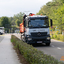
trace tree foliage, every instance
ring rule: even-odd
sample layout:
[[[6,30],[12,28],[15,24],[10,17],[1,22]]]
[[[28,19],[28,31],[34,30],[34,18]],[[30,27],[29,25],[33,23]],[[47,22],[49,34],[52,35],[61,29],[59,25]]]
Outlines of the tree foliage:
[[[47,16],[53,20],[53,25],[58,27],[61,31],[64,30],[64,0],[52,0],[52,2],[45,3],[47,4],[43,6],[42,6],[40,10],[37,14],[47,15]]]
[[[24,13],[21,12],[15,15],[14,16],[12,22],[12,24],[16,25],[18,27],[21,22],[22,24],[23,18]]]
[[[1,17],[0,22],[0,26],[6,27],[5,28],[10,26],[11,25],[8,17]]]
[[[24,13],[21,12],[17,14],[12,17],[9,18],[10,21],[12,26],[19,27],[19,24],[22,23],[23,19],[23,17]]]
[[[10,32],[11,32],[12,28],[14,31],[14,29],[19,28],[19,24],[22,23],[23,18],[24,14],[24,13],[21,12],[17,14],[12,17],[5,17],[7,16],[0,17],[0,27],[4,27],[5,29],[5,31]]]

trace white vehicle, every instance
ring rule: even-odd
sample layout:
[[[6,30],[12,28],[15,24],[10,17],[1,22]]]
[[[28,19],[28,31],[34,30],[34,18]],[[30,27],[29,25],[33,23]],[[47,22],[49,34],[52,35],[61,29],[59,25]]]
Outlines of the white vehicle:
[[[1,35],[4,34],[4,27],[0,27],[0,33]]]

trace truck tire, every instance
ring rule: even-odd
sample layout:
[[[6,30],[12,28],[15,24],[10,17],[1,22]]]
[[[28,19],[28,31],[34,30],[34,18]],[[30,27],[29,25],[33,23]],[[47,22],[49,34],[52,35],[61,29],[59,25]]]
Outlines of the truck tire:
[[[25,42],[26,41],[24,36],[22,36],[22,41]]]
[[[3,35],[3,33],[0,34]]]
[[[1,36],[1,31],[0,34]]]
[[[24,34],[21,34],[21,39],[23,42],[24,38]]]
[[[46,46],[50,46],[50,43],[46,43]]]
[[[21,41],[22,39],[22,34],[21,36]]]

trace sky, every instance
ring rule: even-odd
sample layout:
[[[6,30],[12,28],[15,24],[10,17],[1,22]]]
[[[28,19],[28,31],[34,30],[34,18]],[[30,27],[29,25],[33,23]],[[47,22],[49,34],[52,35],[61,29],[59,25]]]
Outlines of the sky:
[[[35,13],[39,12],[40,8],[48,2],[53,0],[0,0],[0,17],[5,16],[9,17],[13,17],[14,15],[19,13],[22,12],[23,13],[24,12],[26,14],[32,13],[37,14]]]

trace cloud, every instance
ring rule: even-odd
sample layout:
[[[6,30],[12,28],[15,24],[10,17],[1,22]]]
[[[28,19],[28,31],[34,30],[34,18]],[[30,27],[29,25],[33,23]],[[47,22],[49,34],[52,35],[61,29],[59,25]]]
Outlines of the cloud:
[[[50,0],[0,0],[0,16],[9,16],[9,17],[14,15],[15,14],[20,13],[18,12],[23,12],[28,13],[31,12],[36,13],[40,10],[40,6],[41,8],[44,4],[45,6],[45,3],[49,2],[47,1],[52,1]],[[29,12],[28,12],[28,11],[29,11]]]

